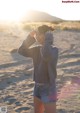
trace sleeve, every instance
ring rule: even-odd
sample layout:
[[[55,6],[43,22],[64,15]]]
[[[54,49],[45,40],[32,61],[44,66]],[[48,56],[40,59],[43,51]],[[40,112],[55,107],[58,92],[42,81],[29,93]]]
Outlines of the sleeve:
[[[31,45],[36,42],[35,38],[34,38],[29,35],[28,35],[26,39],[25,39],[20,47],[19,46],[18,52],[19,54],[25,57],[32,57],[35,50],[33,49],[35,48],[30,48]]]
[[[45,41],[43,46],[41,50],[41,52],[43,60],[48,61],[52,58],[52,50],[53,38],[53,34],[51,32],[47,32],[45,35]]]
[[[49,60],[48,65],[48,70],[50,83],[53,84],[55,80],[55,79],[57,76],[57,69],[58,55],[58,48],[54,47],[56,48],[53,48],[53,51],[52,58],[53,59]]]

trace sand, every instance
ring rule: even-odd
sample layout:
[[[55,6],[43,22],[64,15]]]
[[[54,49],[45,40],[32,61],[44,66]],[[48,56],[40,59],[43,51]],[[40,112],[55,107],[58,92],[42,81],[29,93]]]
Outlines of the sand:
[[[14,26],[7,30],[4,30],[0,32],[0,107],[3,106],[7,106],[8,113],[34,113],[33,94],[34,83],[33,78],[33,72],[34,68],[33,67],[33,63],[31,58],[26,58],[19,55],[16,50],[21,44],[22,42],[26,37],[28,33],[26,30],[26,32],[21,29],[20,27],[16,26]],[[59,57],[58,61],[57,70],[58,75],[57,78],[56,83],[58,95],[57,108],[57,113],[80,113],[80,32],[78,31],[68,31],[56,30],[54,33],[54,45],[58,47],[59,49]]]

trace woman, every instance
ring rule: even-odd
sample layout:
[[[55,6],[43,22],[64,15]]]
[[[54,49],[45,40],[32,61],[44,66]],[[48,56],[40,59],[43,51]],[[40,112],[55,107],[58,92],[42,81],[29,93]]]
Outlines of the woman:
[[[18,51],[19,53],[20,54],[26,57],[31,57],[33,59],[34,71],[34,79],[35,83],[34,92],[34,109],[35,113],[44,113],[44,109],[46,113],[56,113],[56,102],[57,98],[56,91],[56,85],[55,81],[57,76],[56,68],[58,57],[58,48],[53,46],[53,36],[52,31],[53,31],[52,27],[50,27],[46,25],[41,25],[43,26],[38,27],[36,31],[33,31],[28,34],[30,35],[28,35],[26,40],[24,40]],[[31,45],[37,40],[39,43],[39,45],[34,47],[31,47]]]

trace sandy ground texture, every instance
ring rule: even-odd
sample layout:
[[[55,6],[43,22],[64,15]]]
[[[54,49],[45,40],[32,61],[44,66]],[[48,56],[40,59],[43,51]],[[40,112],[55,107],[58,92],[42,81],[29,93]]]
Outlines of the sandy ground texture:
[[[26,38],[28,32],[25,32],[23,31],[19,28],[15,26],[10,29],[5,30],[7,31],[0,32],[0,107],[3,106],[7,106],[8,113],[34,113],[33,106],[34,106],[33,101],[33,91],[34,83],[32,79],[33,68],[33,64],[32,59],[28,58],[25,58],[21,56],[16,52],[16,48],[17,48],[21,45],[22,41]],[[64,31],[56,30],[58,31],[54,31],[54,45],[58,47],[59,49],[59,58],[57,68],[58,76],[56,81],[57,87],[58,96],[57,107],[57,113],[80,113],[80,32],[78,31]]]

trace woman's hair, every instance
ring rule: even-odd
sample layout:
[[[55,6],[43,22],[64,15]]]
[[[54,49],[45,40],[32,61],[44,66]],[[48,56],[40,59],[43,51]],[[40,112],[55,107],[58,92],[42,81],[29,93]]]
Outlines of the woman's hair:
[[[38,27],[38,31],[43,34],[47,32],[48,31],[53,31],[55,29],[51,27],[46,25],[43,25]]]

